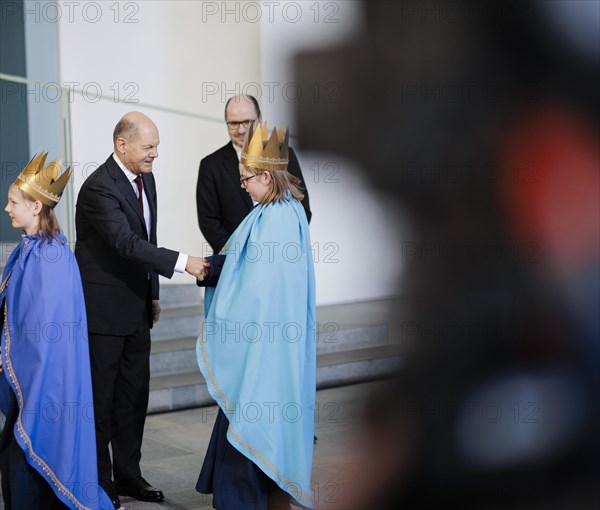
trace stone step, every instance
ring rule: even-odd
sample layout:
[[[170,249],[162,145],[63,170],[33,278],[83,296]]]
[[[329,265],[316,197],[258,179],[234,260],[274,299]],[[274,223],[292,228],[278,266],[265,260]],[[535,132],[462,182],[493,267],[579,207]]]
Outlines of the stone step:
[[[379,346],[384,346],[390,344],[388,324],[378,324],[363,326],[358,326],[329,322],[326,323],[320,323],[317,338],[317,353],[329,353],[342,352],[354,349],[360,349]]]
[[[160,292],[160,302],[162,308],[173,308],[183,306],[198,306],[202,304],[203,300],[203,293],[202,289],[194,284],[163,284],[161,281]]]
[[[317,308],[316,340],[317,354],[317,388],[324,388],[380,378],[392,373],[401,359],[401,353],[391,346],[396,338],[401,317],[389,314],[391,309],[397,310],[400,297],[355,303],[321,306]],[[161,319],[152,330],[151,375],[149,413],[153,413],[214,404],[197,365],[196,344],[203,322],[202,290],[193,285],[168,285],[161,288]]]
[[[396,345],[386,345],[346,351],[327,353],[317,356],[317,389],[321,389],[383,378],[397,372],[402,361],[402,355]]]
[[[160,295],[161,313],[160,319],[151,331],[151,339],[155,342],[177,338],[193,337],[199,334],[202,322],[203,306],[203,292],[201,288],[193,284],[177,284],[173,285],[161,285]]]
[[[322,353],[317,355],[317,389],[377,379],[390,375],[397,370],[403,358],[397,347],[388,345],[343,351]],[[148,410],[149,414],[214,404],[199,369],[192,371],[169,375],[153,376],[150,383],[150,398]]]
[[[161,311],[160,319],[154,326],[151,331],[151,336],[153,343],[173,339],[192,337],[197,337],[201,329],[203,318],[203,307],[199,304],[191,306],[187,305],[183,306],[163,307]]]
[[[390,320],[390,310],[393,310],[396,318],[400,298],[390,298],[370,301],[335,305],[326,305],[317,307],[317,325],[321,343],[328,345],[319,349],[320,351],[345,350],[344,344],[348,339],[340,340],[338,332],[369,326],[387,324]],[[161,302],[162,310],[160,319],[151,332],[153,342],[191,337],[197,337],[201,330],[203,318],[203,303],[200,288],[193,285],[164,285],[161,289]]]
[[[198,367],[196,356],[196,337],[189,337],[180,339],[166,340],[152,343],[152,347],[150,359],[150,365],[151,377],[174,374],[182,372],[190,372]]]
[[[329,353],[387,345],[389,341],[387,325],[376,325],[378,326],[356,327],[334,330],[328,327],[323,331],[319,331],[316,339],[317,343],[317,354]],[[196,353],[196,347],[197,337],[189,337],[168,340],[154,341],[152,345],[152,350],[150,360],[151,376],[157,376],[175,374],[180,372],[193,371],[197,368]]]

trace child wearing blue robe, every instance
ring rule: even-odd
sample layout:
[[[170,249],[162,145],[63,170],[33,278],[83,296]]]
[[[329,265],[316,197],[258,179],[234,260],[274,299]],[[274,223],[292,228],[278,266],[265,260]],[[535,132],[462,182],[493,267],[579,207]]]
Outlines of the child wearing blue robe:
[[[220,254],[207,259],[206,271],[198,285],[205,286],[205,322],[197,344],[198,362],[210,392],[220,408],[196,488],[198,492],[213,494],[213,506],[218,510],[265,510],[289,508],[291,499],[301,506],[312,508],[311,480],[313,445],[316,374],[315,317],[315,282],[307,219],[300,201],[302,197],[298,180],[287,172],[287,133],[284,141],[275,129],[265,146],[268,133],[266,126],[249,130],[240,163],[241,185],[257,204],[232,235]]]
[[[9,189],[6,211],[12,221],[12,226],[26,233],[7,261],[2,277],[0,300],[3,311],[2,318],[0,382],[0,407],[6,418],[0,441],[0,467],[3,499],[7,510],[49,510],[60,509],[95,510],[112,510],[115,506],[98,484],[96,460],[94,421],[86,316],[80,275],[75,258],[59,228],[52,208],[58,203],[71,171],[64,172],[58,179],[60,164],[53,162],[44,168],[46,153],[32,160]]]

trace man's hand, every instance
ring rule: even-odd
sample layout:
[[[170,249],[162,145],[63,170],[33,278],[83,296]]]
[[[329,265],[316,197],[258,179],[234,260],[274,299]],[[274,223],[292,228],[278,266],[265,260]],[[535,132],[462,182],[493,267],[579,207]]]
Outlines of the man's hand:
[[[152,300],[152,320],[154,325],[159,319],[161,308],[159,302],[159,300]]]
[[[206,264],[210,269],[210,265],[206,258],[190,256],[189,255],[186,267],[186,272],[187,272],[196,278],[201,281],[206,277],[207,273]]]
[[[205,258],[204,261],[204,265],[202,274],[198,277],[198,280],[202,281],[210,276],[211,268],[210,262]]]

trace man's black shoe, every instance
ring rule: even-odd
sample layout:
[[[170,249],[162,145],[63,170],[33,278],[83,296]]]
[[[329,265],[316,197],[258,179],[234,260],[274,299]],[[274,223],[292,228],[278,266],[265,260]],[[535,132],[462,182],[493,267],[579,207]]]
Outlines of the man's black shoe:
[[[163,500],[164,496],[162,491],[153,487],[141,476],[139,476],[132,478],[123,480],[115,483],[117,493],[122,496],[129,496],[139,501],[154,502],[159,502]]]
[[[120,502],[120,500],[112,480],[109,480],[104,482],[100,483],[101,488],[102,487],[109,497],[114,506],[115,510],[124,510]]]

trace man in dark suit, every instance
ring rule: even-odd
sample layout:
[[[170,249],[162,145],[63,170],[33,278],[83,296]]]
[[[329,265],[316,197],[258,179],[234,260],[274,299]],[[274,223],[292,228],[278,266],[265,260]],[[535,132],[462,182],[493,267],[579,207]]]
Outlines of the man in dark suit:
[[[261,112],[257,101],[253,96],[241,95],[230,98],[226,103],[225,116],[230,142],[202,160],[200,164],[197,186],[197,208],[199,225],[202,233],[211,246],[215,254],[219,252],[233,232],[254,206],[251,198],[240,185],[239,160],[247,130],[254,121],[261,120]],[[305,197],[302,202],[309,222],[311,218],[308,193],[298,161],[294,152],[290,147],[288,171],[302,181]]]
[[[121,508],[118,494],[144,501],[162,501],[163,492],[153,487],[141,476],[140,465],[142,440],[149,395],[150,328],[158,319],[160,312],[158,274],[170,278],[175,271],[186,271],[195,276],[203,273],[203,259],[157,246],[157,194],[152,169],[154,159],[158,156],[159,135],[156,125],[142,113],[130,112],[121,119],[113,131],[114,153],[86,179],[79,193],[76,208],[77,239],[75,253],[80,267],[87,311],[95,416],[99,482],[110,496],[115,508]],[[108,448],[112,444],[112,467]]]

